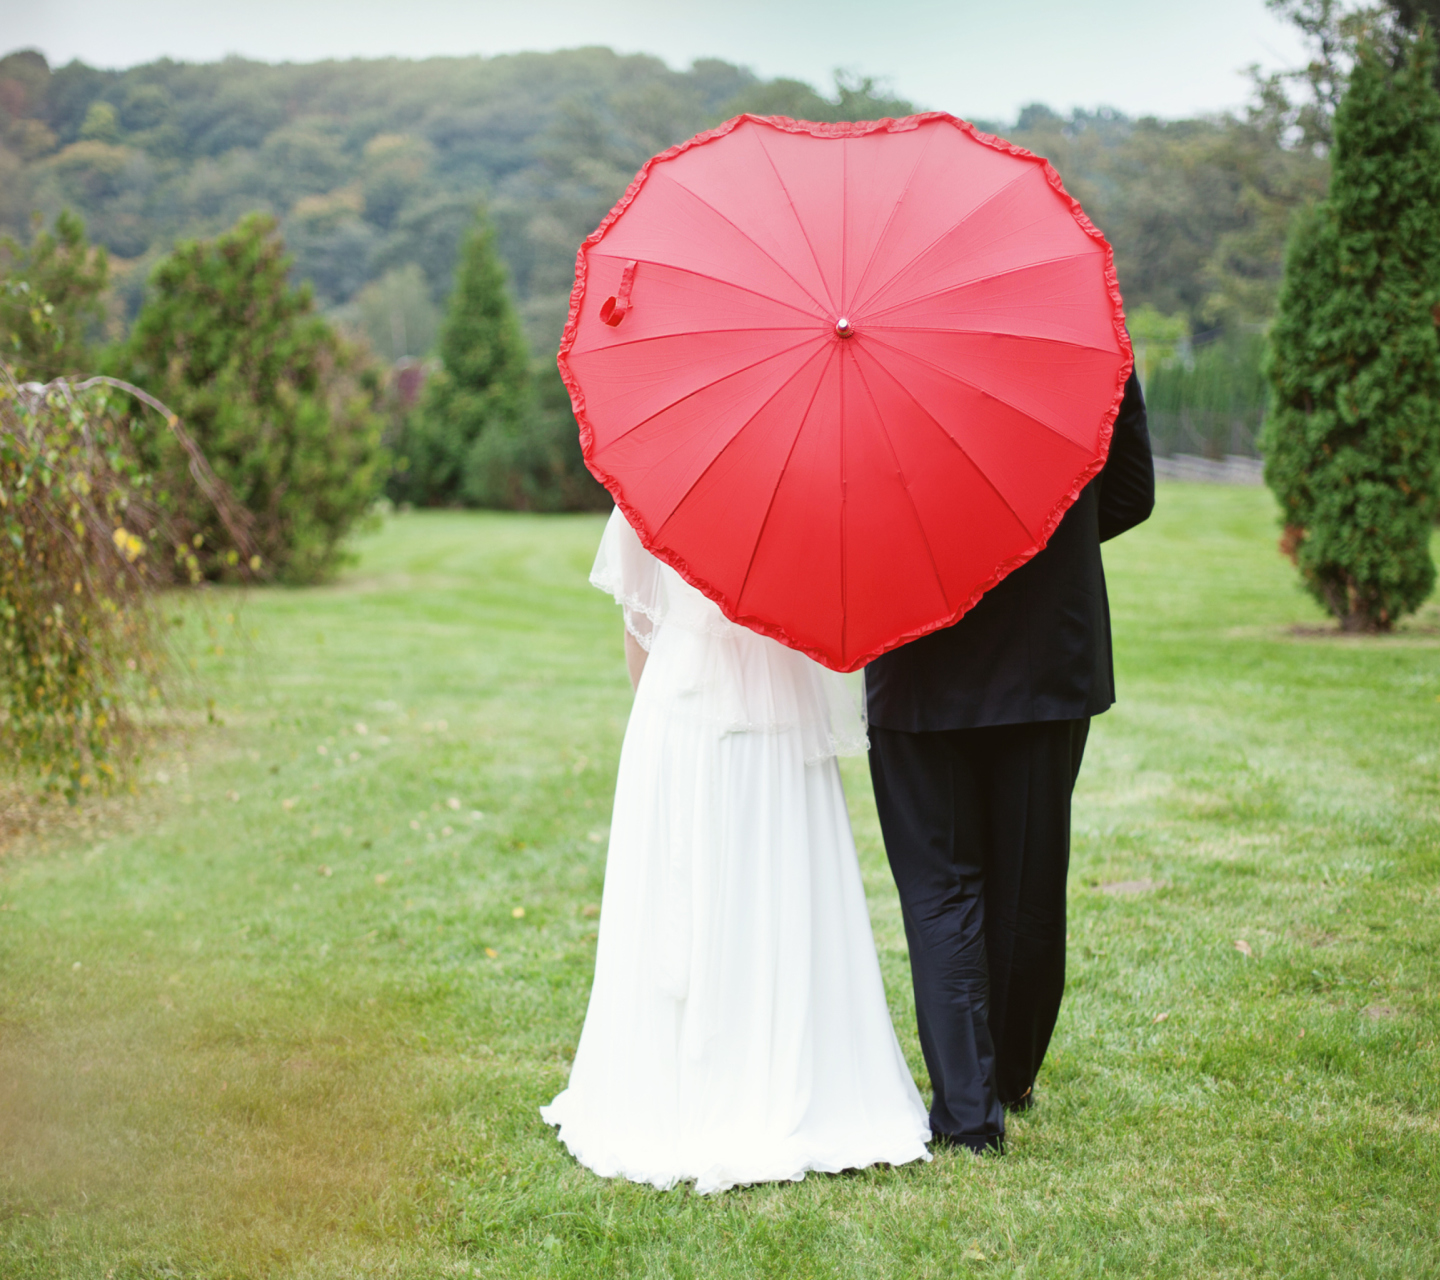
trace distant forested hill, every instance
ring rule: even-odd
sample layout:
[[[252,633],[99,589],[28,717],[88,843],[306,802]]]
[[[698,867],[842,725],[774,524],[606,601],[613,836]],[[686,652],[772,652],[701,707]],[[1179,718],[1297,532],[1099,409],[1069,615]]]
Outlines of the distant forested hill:
[[[236,59],[201,65],[161,61],[116,72],[73,63],[53,71],[37,53],[22,51],[0,59],[0,229],[27,240],[36,210],[48,221],[63,206],[73,207],[117,260],[116,328],[137,308],[149,267],[179,236],[214,234],[254,208],[279,215],[298,275],[312,281],[321,305],[365,328],[383,356],[424,353],[448,286],[461,234],[479,200],[489,207],[533,349],[554,350],[565,313],[575,251],[649,155],[741,110],[825,119],[872,118],[911,110],[864,81],[839,79],[830,97],[792,80],[763,81],[739,67],[708,59],[676,72],[655,58],[587,48],[550,54],[272,65]],[[1012,125],[982,124],[1049,157],[1116,246],[1126,302],[1186,314],[1194,327],[1265,316],[1271,303],[1285,227],[1294,204],[1324,187],[1324,161],[1284,147],[1283,128],[1264,116],[1171,122],[1129,119],[1112,112],[1057,114],[1032,106]]]

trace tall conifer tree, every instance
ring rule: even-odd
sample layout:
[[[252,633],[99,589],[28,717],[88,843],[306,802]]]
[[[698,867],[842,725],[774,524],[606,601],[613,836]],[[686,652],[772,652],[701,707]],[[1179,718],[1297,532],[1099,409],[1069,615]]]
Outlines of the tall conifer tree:
[[[1440,101],[1432,80],[1434,43],[1426,33],[1402,39],[1393,61],[1378,39],[1365,42],[1336,115],[1331,193],[1298,228],[1290,248],[1268,363],[1273,402],[1265,433],[1266,480],[1281,502],[1286,530],[1282,545],[1294,558],[1308,587],[1348,631],[1386,630],[1425,599],[1436,581],[1429,545],[1440,477]]]
[[[461,252],[454,286],[438,342],[443,367],[428,383],[401,449],[408,465],[395,484],[402,497],[429,504],[447,504],[462,500],[467,459],[489,431],[516,432],[526,412],[529,393],[528,358],[524,338],[508,293],[506,274],[495,247],[493,230],[483,211],[479,211]]]

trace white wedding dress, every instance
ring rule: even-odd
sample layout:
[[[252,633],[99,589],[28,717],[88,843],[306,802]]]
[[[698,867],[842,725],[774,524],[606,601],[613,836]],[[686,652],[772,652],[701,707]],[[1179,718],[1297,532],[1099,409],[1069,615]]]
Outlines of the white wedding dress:
[[[596,1173],[667,1188],[692,1178],[701,1194],[751,1183],[927,1158],[928,1116],[897,1042],[888,1012],[836,759],[866,746],[859,702],[844,678],[776,642],[727,621],[714,604],[646,552],[617,508],[607,525],[590,580],[624,605],[626,624],[649,653],[624,740],[618,773],[591,999],[567,1088],[541,1112],[576,1158]]]

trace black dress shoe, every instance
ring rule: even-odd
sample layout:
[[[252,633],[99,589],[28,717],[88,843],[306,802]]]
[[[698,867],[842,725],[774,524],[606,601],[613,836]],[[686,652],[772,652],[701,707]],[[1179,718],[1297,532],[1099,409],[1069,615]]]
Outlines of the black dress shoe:
[[[937,1149],[946,1148],[965,1148],[977,1155],[1003,1155],[1005,1150],[1003,1134],[981,1135],[956,1135],[936,1131],[932,1133],[931,1146]]]
[[[1035,1106],[1034,1090],[1032,1086],[1016,1100],[1002,1103],[1003,1108],[1006,1112],[1017,1113],[1029,1111]]]

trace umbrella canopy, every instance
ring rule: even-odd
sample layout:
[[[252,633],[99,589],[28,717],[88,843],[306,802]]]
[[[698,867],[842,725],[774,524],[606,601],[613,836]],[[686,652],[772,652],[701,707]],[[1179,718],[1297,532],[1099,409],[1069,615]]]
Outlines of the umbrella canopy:
[[[581,251],[559,363],[571,394],[587,463],[616,499],[647,548],[718,604],[726,616],[844,672],[963,615],[985,591],[1043,547],[1065,511],[1103,464],[1132,357],[1109,247],[1045,161],[940,112],[898,120],[836,125],[742,116],[651,159]]]

